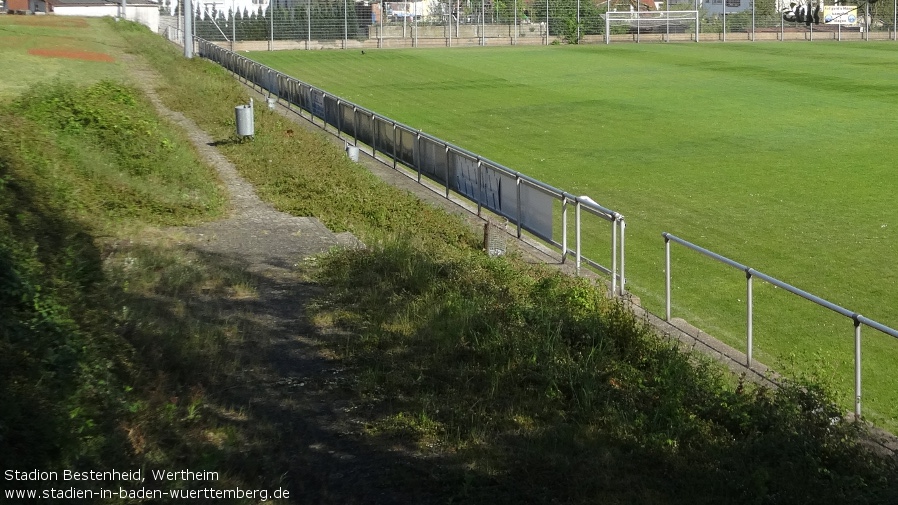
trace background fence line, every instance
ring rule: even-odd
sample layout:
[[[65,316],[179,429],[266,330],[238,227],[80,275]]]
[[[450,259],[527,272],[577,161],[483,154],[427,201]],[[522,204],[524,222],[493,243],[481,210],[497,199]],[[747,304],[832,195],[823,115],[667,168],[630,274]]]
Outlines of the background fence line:
[[[861,357],[861,325],[868,326],[898,339],[898,331],[824,299],[728,258],[668,233],[664,232],[665,251],[666,321],[671,323],[671,290],[670,243],[674,242],[694,251],[744,272],[746,276],[746,347],[747,367],[752,369],[753,337],[753,279],[756,277],[800,297],[817,304],[852,320],[854,325],[854,352],[855,392],[854,413],[857,418],[861,417],[862,376]]]
[[[817,15],[797,16],[786,0],[672,0],[666,3],[644,0],[599,2],[575,0],[490,1],[424,0],[417,2],[362,2],[311,0],[275,0],[271,3],[253,4],[253,10],[237,6],[236,0],[195,3],[193,21],[196,36],[225,46],[232,50],[269,50],[282,49],[438,47],[481,45],[544,45],[558,43],[596,43],[626,41],[640,42],[689,40],[718,41],[792,40],[896,40],[898,0],[854,3],[855,9],[824,5]],[[679,11],[695,11],[699,21],[656,23],[643,21]],[[167,6],[160,22],[163,27],[180,27],[176,14],[179,8]],[[630,13],[639,15],[630,23],[617,22],[606,27],[606,9],[618,17]]]
[[[284,100],[288,108],[326,129],[332,127],[338,137],[354,147],[365,145],[368,154],[397,168],[401,165],[415,171],[419,183],[425,178],[441,185],[446,198],[453,193],[477,205],[477,215],[481,216],[484,208],[507,219],[516,226],[516,236],[521,239],[524,230],[559,250],[561,263],[570,255],[574,255],[577,274],[584,263],[610,276],[612,294],[617,297],[625,292],[625,219],[621,214],[598,204],[589,197],[573,195],[478,155],[352,103],[203,39],[196,38],[197,54],[219,64],[261,91],[278,101]],[[610,249],[607,263],[585,257],[581,248],[583,212],[610,223]],[[575,248],[568,248],[568,208],[574,204]],[[554,237],[561,227],[561,243]]]

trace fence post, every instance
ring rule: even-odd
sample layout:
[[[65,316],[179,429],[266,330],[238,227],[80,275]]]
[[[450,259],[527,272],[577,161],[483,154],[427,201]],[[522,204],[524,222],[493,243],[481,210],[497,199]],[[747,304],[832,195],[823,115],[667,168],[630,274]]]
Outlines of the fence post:
[[[521,190],[521,179],[519,174],[516,174],[516,178],[517,210],[517,237],[519,240],[522,236],[522,213]]]
[[[419,130],[416,134],[415,140],[412,147],[413,148],[412,159],[414,165],[417,171],[417,181],[420,185],[422,176],[421,172],[420,153],[420,145],[421,131]]]
[[[746,351],[747,361],[746,365],[750,370],[752,367],[753,343],[753,278],[751,269],[746,269],[747,289],[747,331],[747,353]]]
[[[567,211],[568,199],[562,193],[562,250],[561,263],[564,264],[566,260],[567,252],[568,254],[567,235]]]
[[[394,170],[397,169],[397,127],[396,123],[393,123],[393,167]],[[399,140],[401,143],[401,135]]]
[[[666,233],[664,234],[665,244],[665,278],[666,282],[665,286],[666,300],[666,321],[671,322],[671,283],[670,260],[670,240]]]
[[[853,318],[854,322],[855,344],[855,417],[859,420],[861,416],[861,325],[858,314],[855,314]]]
[[[623,295],[625,291],[625,230],[626,226],[623,216],[619,216],[620,230],[620,290],[619,294]]]
[[[477,181],[478,189],[477,193],[478,197],[477,202],[477,214],[479,218],[481,215],[482,205],[484,189],[482,170],[482,160],[478,158],[477,163]]]
[[[378,142],[381,123],[380,121],[377,121],[375,113],[371,112],[371,123],[373,126],[372,136],[373,134],[372,143],[372,157],[376,159],[376,154],[378,147]]]
[[[342,99],[337,99],[336,103],[337,105],[337,124],[336,126],[338,139],[343,140],[342,136],[343,130],[342,126],[343,126]],[[327,122],[325,119],[325,125]]]
[[[354,106],[353,109],[354,143],[354,145],[358,146],[358,125],[359,121],[358,114],[358,108]]]
[[[446,156],[445,184],[445,197],[449,200],[450,186],[450,159],[451,159],[449,146],[447,144],[445,148]]]
[[[579,277],[580,272],[581,262],[581,204],[578,198],[576,202],[576,250],[575,254],[576,262],[576,273]]]
[[[612,267],[611,271],[612,283],[612,296],[615,296],[617,292],[617,263],[618,259],[617,250],[617,220],[613,219],[611,222],[612,238],[611,250],[612,260]]]

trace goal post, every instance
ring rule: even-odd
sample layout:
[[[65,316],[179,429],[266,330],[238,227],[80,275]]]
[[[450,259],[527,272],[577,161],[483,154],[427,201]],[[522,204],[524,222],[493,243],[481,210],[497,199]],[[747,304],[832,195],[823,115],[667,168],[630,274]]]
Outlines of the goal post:
[[[660,11],[608,12],[604,13],[605,21],[605,43],[610,45],[613,35],[627,35],[634,36],[636,42],[640,42],[640,37],[649,36],[657,36],[660,41],[671,41],[671,34],[684,34],[681,39],[699,41],[699,11],[691,10]]]

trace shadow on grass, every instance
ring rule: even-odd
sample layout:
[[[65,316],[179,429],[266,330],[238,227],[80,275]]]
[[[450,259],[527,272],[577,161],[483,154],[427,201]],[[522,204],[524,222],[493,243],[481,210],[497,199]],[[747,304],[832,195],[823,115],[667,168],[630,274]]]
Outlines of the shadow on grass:
[[[142,368],[154,376],[155,397],[128,427],[137,451],[152,463],[166,463],[174,467],[223,472],[222,488],[288,489],[291,503],[426,503],[429,487],[424,485],[433,465],[407,452],[371,443],[362,433],[367,420],[355,413],[354,372],[327,349],[346,337],[343,332],[316,329],[306,318],[305,307],[322,289],[283,267],[283,258],[268,258],[261,262],[271,267],[256,269],[240,257],[211,253],[190,247],[173,249],[133,244],[117,248],[107,262],[117,285],[129,284],[128,293],[121,293],[121,304],[134,309],[124,315],[123,334],[142,361]],[[199,482],[191,484],[198,489],[214,483]]]
[[[324,262],[322,281],[329,291],[328,302],[317,307],[318,318],[328,318],[355,334],[339,350],[355,374],[357,399],[370,424],[365,433],[374,446],[401,445],[427,462],[428,486],[439,501],[481,503],[814,503],[834,499],[857,503],[887,503],[898,498],[895,461],[883,460],[862,448],[858,426],[838,420],[839,411],[817,384],[787,384],[777,392],[729,380],[721,367],[688,357],[653,334],[620,305],[603,299],[601,292],[586,283],[536,269],[526,275],[503,259],[491,260],[476,254],[442,254],[402,244],[333,255]]]

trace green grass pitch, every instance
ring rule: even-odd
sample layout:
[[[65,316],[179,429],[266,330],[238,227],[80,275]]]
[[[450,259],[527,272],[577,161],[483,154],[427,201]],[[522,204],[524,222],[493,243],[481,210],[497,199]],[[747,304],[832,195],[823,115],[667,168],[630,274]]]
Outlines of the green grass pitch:
[[[664,313],[664,231],[668,231],[885,324],[898,327],[898,211],[895,206],[898,160],[898,46],[894,43],[795,43],[678,44],[413,50],[253,52],[250,57],[349,100],[575,194],[585,194],[627,216],[627,284],[651,311]],[[761,282],[755,282],[755,357],[781,370],[821,375],[833,381],[847,409],[853,402],[853,322]],[[745,281],[742,273],[673,244],[673,312],[741,350],[745,345]],[[892,369],[898,361],[898,341],[868,328],[863,333],[864,415],[893,429],[898,428],[898,390]],[[607,226],[592,231],[605,236]]]

